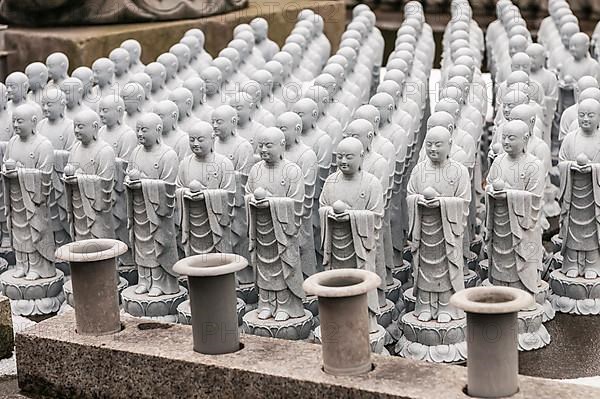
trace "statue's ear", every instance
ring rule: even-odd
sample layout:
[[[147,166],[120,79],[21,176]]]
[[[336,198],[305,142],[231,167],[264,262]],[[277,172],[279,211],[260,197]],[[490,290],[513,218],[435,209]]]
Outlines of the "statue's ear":
[[[376,116],[374,120],[374,124],[377,126],[379,125],[381,117],[380,119],[380,116]]]
[[[94,128],[96,130],[100,128],[100,125],[98,121],[94,121],[92,124],[92,125]]]

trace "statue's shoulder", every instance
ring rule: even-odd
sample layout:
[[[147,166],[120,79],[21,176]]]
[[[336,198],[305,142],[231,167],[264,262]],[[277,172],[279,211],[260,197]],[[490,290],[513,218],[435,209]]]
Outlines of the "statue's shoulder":
[[[214,155],[215,155],[214,162],[222,167],[223,170],[233,170],[234,168],[233,163],[225,156],[221,154],[215,152]],[[185,157],[186,160],[189,157],[193,157],[194,155],[195,154],[191,154]]]
[[[326,179],[324,184],[334,184],[340,180],[341,178],[341,171],[336,171],[328,176]]]

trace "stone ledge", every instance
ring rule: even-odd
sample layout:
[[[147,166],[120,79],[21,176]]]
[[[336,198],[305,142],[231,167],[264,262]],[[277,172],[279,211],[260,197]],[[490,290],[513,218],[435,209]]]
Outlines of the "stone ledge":
[[[214,56],[232,39],[234,27],[241,23],[247,23],[257,16],[261,16],[268,20],[270,26],[269,37],[281,45],[294,26],[298,11],[309,7],[322,16],[324,20],[324,31],[332,45],[332,50],[336,49],[345,26],[345,2],[340,0],[282,0],[278,1],[262,0],[249,0],[247,8],[215,16],[177,21],[70,27],[46,28],[30,28],[11,26],[5,32],[6,49],[10,51],[7,68],[9,73],[15,71],[23,71],[27,64],[36,61],[44,61],[50,52],[61,51],[67,54],[70,60],[70,71],[81,65],[91,66],[92,62],[100,57],[106,57],[112,49],[119,46],[122,41],[132,38],[138,40],[142,46],[142,61],[146,64],[155,60],[161,53],[165,52],[182,37],[186,30],[193,28],[201,28],[205,34],[205,48]]]
[[[127,317],[122,319],[124,330],[112,336],[96,337],[79,336],[75,332],[74,312],[70,312],[44,321],[16,335],[16,344],[19,387],[26,392],[63,397],[147,398],[168,397],[229,398],[243,396],[247,398],[286,398],[292,395],[296,398],[335,397],[415,399],[446,398],[469,398],[463,392],[466,382],[466,371],[464,367],[429,364],[399,358],[373,355],[374,370],[366,375],[351,377],[334,377],[321,372],[321,348],[314,344],[244,335],[242,339],[245,348],[233,354],[214,356],[201,355],[192,351],[192,334],[190,326],[156,323]],[[600,397],[600,389],[523,376],[520,379],[520,392],[512,398],[554,399],[563,397],[573,399]]]

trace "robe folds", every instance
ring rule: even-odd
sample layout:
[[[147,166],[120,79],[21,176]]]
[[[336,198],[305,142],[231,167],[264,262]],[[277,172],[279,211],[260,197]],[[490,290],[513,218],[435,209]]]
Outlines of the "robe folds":
[[[250,172],[246,186],[246,193],[245,200],[248,219],[248,232],[250,257],[255,269],[256,283],[260,291],[279,291],[288,290],[298,299],[302,300],[305,296],[302,286],[303,281],[302,268],[299,250],[300,242],[300,232],[304,207],[304,183],[302,171],[298,165],[284,159],[276,169],[268,167],[264,160],[254,165]],[[254,193],[259,187],[265,190],[270,194],[264,199],[268,202],[268,207],[257,207]],[[287,309],[291,317],[299,317],[304,314],[302,309]],[[293,315],[289,310],[296,310]]]
[[[16,267],[29,271],[34,271],[44,279],[55,275],[54,259],[55,244],[52,227],[49,222],[50,218],[49,202],[52,189],[52,178],[54,159],[52,145],[47,139],[39,135],[34,135],[26,142],[22,142],[18,136],[14,136],[8,143],[4,155],[4,164],[9,159],[17,162],[17,176],[13,178],[4,178],[5,202],[7,214],[7,221],[11,239],[11,244],[15,252],[17,262]]]
[[[342,172],[338,171],[328,177],[324,185],[320,199],[319,213],[321,224],[321,243],[323,250],[323,265],[330,269],[353,268],[367,270],[377,274],[376,265],[377,247],[383,222],[384,210],[384,198],[381,184],[375,176],[361,170],[351,183],[356,191],[350,192],[341,188],[340,183],[345,179]],[[333,205],[337,201],[342,201],[349,205],[348,213],[349,221],[337,220],[332,217]],[[376,289],[367,293],[369,309],[374,313],[379,313],[379,303]]]
[[[147,268],[161,268],[172,276],[178,276],[173,270],[173,265],[178,259],[175,224],[174,220],[176,179],[178,166],[177,155],[174,150],[163,144],[158,144],[150,151],[145,150],[143,146],[139,145],[133,150],[127,173],[136,168],[141,172],[141,187],[132,188],[127,186],[128,215],[130,238],[135,265]]]
[[[181,238],[184,249],[187,256],[210,253],[228,253],[232,251],[231,236],[231,225],[234,207],[235,181],[233,166],[229,160],[220,154],[214,154],[214,160],[210,162],[198,162],[194,154],[190,154],[181,161],[177,181],[177,202],[180,213]],[[195,180],[203,186],[201,191],[203,198],[194,199],[188,198],[190,183]]]
[[[92,143],[87,149],[78,141],[74,146],[67,163],[75,168],[75,184],[65,184],[65,189],[68,208],[68,214],[71,230],[71,236],[76,240],[96,238],[113,238],[115,235],[112,210],[115,156],[111,146],[102,141]]]

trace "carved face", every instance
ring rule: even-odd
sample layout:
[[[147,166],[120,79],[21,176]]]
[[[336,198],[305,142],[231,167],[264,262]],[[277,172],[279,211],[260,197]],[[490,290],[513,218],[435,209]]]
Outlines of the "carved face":
[[[358,172],[362,162],[361,151],[357,148],[352,148],[348,146],[338,146],[336,157],[336,163],[338,168],[343,174],[347,174],[352,175]]]
[[[510,118],[510,114],[513,108],[519,104],[512,102],[505,102],[502,107],[503,111],[503,115],[506,120],[509,120]]]
[[[160,130],[156,124],[145,120],[142,117],[136,124],[136,132],[138,140],[138,143],[146,147],[151,147],[158,142],[158,138],[160,134]]]
[[[118,110],[118,104],[114,102],[110,101],[101,101],[99,107],[99,115],[101,122],[105,125],[110,126],[114,126],[120,119],[120,114]]]
[[[434,134],[428,134],[425,140],[426,153],[429,159],[434,162],[441,162],[446,159],[447,159],[450,153],[451,143],[448,137],[443,137],[442,135]]]
[[[58,60],[49,60],[46,64],[46,65],[48,69],[48,75],[51,80],[58,80],[62,78],[66,75],[66,65],[62,62]]]
[[[579,126],[582,130],[587,131],[592,131],[598,129],[600,122],[600,115],[595,109],[588,107],[581,107],[580,105],[578,112],[578,120]]]
[[[119,54],[112,57],[111,58],[115,66],[115,74],[120,76],[120,75],[125,73],[127,72],[129,68],[130,62],[128,57],[124,55]]]
[[[211,118],[211,122],[214,132],[218,137],[222,139],[229,135],[231,135],[234,130],[237,123],[237,117],[230,118],[217,112],[213,112]]]
[[[102,65],[93,67],[94,79],[95,83],[101,86],[105,86],[111,83],[113,79],[114,73],[113,69],[105,65]]]
[[[194,129],[189,135],[189,143],[191,151],[196,155],[200,156],[204,156],[210,153],[213,147],[213,135],[212,131],[199,131]]]
[[[75,118],[74,123],[74,129],[75,137],[82,142],[82,144],[86,145],[92,142],[96,136],[97,130],[96,122],[92,121],[80,120],[77,118]]]
[[[232,107],[237,111],[238,119],[238,121],[246,121],[250,119],[251,117],[251,113],[252,103],[248,101],[242,100],[241,100],[233,103],[232,102]]]
[[[9,100],[14,100],[18,101],[24,98],[27,91],[27,86],[26,82],[21,82],[16,79],[12,80],[6,79],[7,94]]]
[[[306,129],[310,128],[313,124],[316,117],[316,110],[311,110],[310,108],[306,107],[298,107],[293,111],[301,118],[303,125]]]
[[[65,103],[58,97],[54,97],[44,96],[42,100],[42,109],[44,116],[50,120],[55,120],[59,118],[64,115]]]
[[[579,60],[584,59],[588,52],[588,43],[582,40],[570,40],[569,47],[569,51],[572,56],[577,60]]]
[[[282,155],[284,151],[284,145],[279,138],[274,135],[266,133],[259,133],[257,139],[257,147],[256,152],[260,155],[261,159],[268,163],[281,159]]]
[[[32,135],[33,132],[37,123],[35,119],[25,113],[21,113],[15,112],[12,119],[13,125],[13,130],[15,134],[22,138],[26,138]]]
[[[502,146],[505,152],[510,155],[516,155],[523,152],[526,147],[527,141],[524,133],[509,130],[505,128],[502,134]]]

